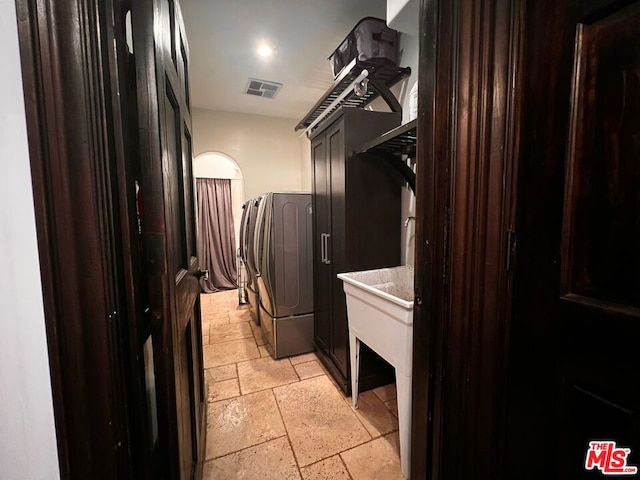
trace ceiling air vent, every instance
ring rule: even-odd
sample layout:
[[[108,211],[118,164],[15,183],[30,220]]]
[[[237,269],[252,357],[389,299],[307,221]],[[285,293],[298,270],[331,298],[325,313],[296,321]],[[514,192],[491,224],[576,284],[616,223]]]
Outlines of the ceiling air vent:
[[[279,91],[283,84],[280,83],[250,78],[245,92],[247,94],[273,99]]]

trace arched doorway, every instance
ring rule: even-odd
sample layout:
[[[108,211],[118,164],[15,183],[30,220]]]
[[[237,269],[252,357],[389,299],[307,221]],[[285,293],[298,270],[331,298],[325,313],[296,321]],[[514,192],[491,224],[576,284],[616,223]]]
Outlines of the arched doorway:
[[[230,156],[220,152],[206,152],[196,157],[193,170],[196,184],[198,211],[198,245],[201,268],[210,271],[210,278],[201,280],[205,292],[234,288],[237,283],[236,259],[239,242],[239,233],[243,201],[243,176],[240,167]]]

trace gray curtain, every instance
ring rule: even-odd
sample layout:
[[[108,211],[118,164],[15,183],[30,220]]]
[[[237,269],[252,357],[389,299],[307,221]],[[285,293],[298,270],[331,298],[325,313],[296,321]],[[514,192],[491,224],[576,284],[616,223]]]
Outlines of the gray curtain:
[[[197,191],[198,223],[197,252],[201,270],[209,270],[209,279],[202,277],[200,281],[203,289],[206,293],[237,288],[237,274],[235,240],[235,235],[232,211],[231,188],[230,180],[224,179],[198,178],[196,182]]]

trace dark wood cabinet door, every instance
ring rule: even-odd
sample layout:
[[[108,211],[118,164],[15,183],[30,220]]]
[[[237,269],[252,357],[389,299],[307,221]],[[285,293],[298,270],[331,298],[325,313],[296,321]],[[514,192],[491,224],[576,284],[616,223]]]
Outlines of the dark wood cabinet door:
[[[137,83],[141,182],[140,193],[142,209],[141,226],[147,266],[148,310],[152,325],[149,331],[154,358],[146,368],[157,388],[157,407],[149,409],[156,414],[158,455],[167,478],[192,479],[197,475],[197,466],[204,444],[205,409],[198,272],[199,268],[195,251],[194,198],[192,168],[191,122],[188,88],[188,46],[179,6],[176,0],[143,0],[132,3],[132,17]]]
[[[523,69],[524,93],[518,188],[518,248],[510,352],[508,406],[504,479],[578,479],[601,478],[598,469],[586,471],[585,462],[590,441],[616,441],[618,446],[631,449],[627,464],[640,467],[640,389],[638,344],[640,330],[640,2],[601,0],[581,1],[538,0],[526,2],[526,38]]]
[[[331,270],[329,286],[332,298],[332,324],[330,356],[340,372],[345,378],[349,378],[349,355],[348,328],[346,304],[342,281],[337,278],[337,274],[346,271],[346,250],[348,240],[346,236],[346,168],[345,121],[339,121],[329,128],[326,134],[327,152],[328,160],[331,166],[331,236],[328,242],[328,256]]]
[[[325,262],[325,236],[331,231],[330,224],[331,195],[330,186],[331,165],[328,158],[326,136],[321,136],[313,140],[312,147],[313,179],[313,215],[314,227],[313,231],[314,261],[314,335],[317,348],[328,354],[331,344],[331,308],[332,300],[330,290],[331,265]]]
[[[394,266],[400,264],[400,181],[386,165],[372,164],[356,155],[363,143],[397,126],[400,120],[399,115],[348,108],[344,108],[328,119],[323,129],[312,139],[312,157],[314,165],[314,217],[316,232],[315,295],[315,336],[321,359],[345,392],[350,392],[350,369],[347,307],[342,281],[337,278],[337,273],[387,266]],[[364,345],[361,356],[361,388],[370,389],[392,381],[391,368],[379,357]]]

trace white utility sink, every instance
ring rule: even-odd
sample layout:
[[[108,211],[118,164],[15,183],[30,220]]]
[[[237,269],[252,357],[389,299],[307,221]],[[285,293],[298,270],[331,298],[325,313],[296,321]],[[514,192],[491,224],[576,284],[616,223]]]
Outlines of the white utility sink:
[[[347,304],[350,345],[352,398],[353,406],[357,408],[359,371],[359,353],[361,341],[392,365],[395,369],[396,378],[402,475],[409,479],[411,451],[410,441],[411,435],[411,395],[412,373],[413,319],[413,267],[401,266],[374,270],[338,274],[338,278],[342,280]]]

